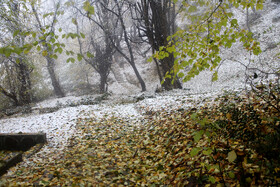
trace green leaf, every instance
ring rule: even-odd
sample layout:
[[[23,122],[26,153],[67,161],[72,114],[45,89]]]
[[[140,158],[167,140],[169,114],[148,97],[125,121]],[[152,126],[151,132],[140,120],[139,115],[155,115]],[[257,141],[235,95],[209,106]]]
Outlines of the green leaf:
[[[253,54],[256,55],[258,55],[262,52],[260,48],[259,47],[255,47],[253,50]]]
[[[211,176],[209,176],[208,180],[213,184],[217,183],[216,182],[216,181],[215,177]]]
[[[151,62],[150,63],[153,61],[153,57],[152,56],[148,58],[147,62]]]
[[[214,82],[218,80],[218,72],[216,70],[215,72],[212,76],[212,82]]]
[[[33,46],[37,46],[39,43],[40,42],[36,41],[33,43]]]
[[[62,28],[59,28],[59,32],[62,32]]]
[[[95,56],[89,52],[87,52],[87,57],[89,58],[93,58]]]
[[[83,59],[83,56],[80,54],[77,54],[77,58],[79,62],[80,61]]]
[[[0,54],[4,54],[4,48],[0,48]]]
[[[78,34],[74,33],[68,33],[66,38],[68,39],[70,36],[72,40],[73,39],[74,39],[79,36]]]
[[[263,9],[263,4],[262,3],[258,3],[256,6],[256,10],[260,10]]]
[[[46,14],[45,15],[44,13],[43,18],[45,18],[51,14],[48,13]]]
[[[81,36],[84,40],[85,36],[83,33],[80,33]]]
[[[61,48],[57,48],[57,50],[61,55],[63,51],[63,49]]]
[[[12,52],[13,51],[9,48],[4,48],[4,54],[6,57],[10,57],[10,56]]]
[[[14,30],[13,37],[16,37],[19,33],[21,31],[17,30],[15,32]]]
[[[231,22],[231,26],[234,27],[238,25],[238,23],[237,19],[232,19]]]
[[[233,172],[229,172],[228,175],[230,178],[234,179],[235,178],[235,174]]]
[[[21,54],[22,50],[20,47],[15,47],[14,50],[15,53],[19,55]]]
[[[32,35],[33,38],[36,38],[37,34],[38,33],[33,32]]]
[[[165,78],[170,79],[172,78],[170,74],[166,74],[165,77]]]
[[[230,161],[228,162],[233,162],[237,157],[237,156],[234,150],[232,150],[232,151],[228,153],[228,157],[226,158]]]
[[[74,63],[75,61],[75,59],[71,57],[67,59],[67,63],[71,62]]]
[[[58,58],[59,57],[55,54],[51,57],[57,60]]]
[[[194,138],[193,136],[195,142],[197,143],[201,138],[204,132],[202,129],[201,131],[195,132]]]
[[[193,113],[191,116],[191,119],[195,121],[196,119],[197,121],[198,115],[197,113]]]
[[[55,43],[56,40],[53,38],[51,38],[50,41],[51,43]]]
[[[72,18],[72,23],[75,25],[77,25],[77,20],[74,18]]]
[[[207,156],[208,156],[214,151],[212,149],[208,148],[208,149],[203,151],[202,153]]]
[[[200,149],[201,148],[193,148],[190,153],[190,156],[193,157],[197,155],[199,153]]]
[[[180,72],[178,75],[179,78],[183,78],[184,77],[184,73]]]
[[[188,10],[189,13],[196,12],[197,11],[197,7],[195,6],[190,6]]]
[[[45,49],[42,53],[42,54],[44,57],[48,55],[48,53]]]
[[[89,1],[85,1],[83,6],[84,10],[88,13],[88,16],[93,15],[95,11],[93,5],[92,7]]]

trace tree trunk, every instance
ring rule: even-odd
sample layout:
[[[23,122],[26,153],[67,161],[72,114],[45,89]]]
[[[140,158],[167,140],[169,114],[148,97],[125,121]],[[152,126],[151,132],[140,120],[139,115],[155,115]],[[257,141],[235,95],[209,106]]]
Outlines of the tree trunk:
[[[138,8],[139,6],[138,12],[140,15],[140,19],[142,19],[142,28],[144,28],[145,35],[148,39],[150,45],[151,45],[153,51],[159,51],[161,46],[167,46],[167,40],[168,36],[175,33],[175,6],[171,0],[161,0],[163,1],[155,0],[142,0],[141,3],[138,3]],[[169,56],[164,59],[158,61],[154,60],[157,66],[157,69],[160,81],[162,81],[167,72],[171,71],[174,65],[174,58],[173,54],[169,54]],[[172,79],[166,78],[162,86],[167,90],[170,90],[174,88],[182,88],[180,81],[178,79],[174,80],[174,85]]]
[[[166,90],[178,89],[182,89],[182,86],[179,80],[178,80],[176,76],[172,85],[172,81],[175,75],[173,73],[171,74],[172,78],[166,78],[162,86]],[[174,56],[171,54],[167,57],[161,60],[161,64],[163,73],[163,75],[167,75],[165,74],[170,71],[172,68],[174,64]]]
[[[52,85],[53,86],[55,95],[61,98],[61,97],[65,97],[65,95],[60,85],[58,80],[57,79],[54,69],[54,65],[55,65],[53,61],[53,59],[48,56],[46,56],[47,62],[47,68],[51,79]]]
[[[157,71],[159,77],[160,83],[162,82],[163,78],[162,74],[159,63],[158,63],[157,59],[153,58],[154,61],[156,65]]]
[[[146,91],[146,87],[145,83],[140,74],[135,64],[136,63],[132,63],[131,65],[139,82],[141,86],[142,90],[142,92]]]
[[[8,97],[13,100],[14,103],[17,107],[19,104],[19,102],[15,93],[10,93],[7,91],[0,85],[0,92],[2,93],[7,97]]]
[[[48,46],[46,38],[45,40],[44,38],[42,42],[46,43],[43,46],[47,52],[49,54],[46,56],[45,57],[47,61],[47,68],[50,75],[51,80],[55,95],[59,97],[65,97],[65,95],[62,89],[56,76],[54,68],[55,64],[53,59],[49,56],[54,53],[52,49]],[[43,25],[42,25],[38,15],[38,13],[34,5],[35,4],[31,4],[32,10],[34,14],[36,19],[39,26],[39,29],[42,30],[44,29]],[[50,29],[53,33],[55,29],[56,18],[58,11],[59,6],[60,8],[60,2],[58,2],[54,15],[52,22],[52,24]]]
[[[100,74],[100,94],[102,94],[106,92],[107,91],[106,87],[107,81],[107,76],[102,74]]]
[[[20,62],[19,62],[17,67],[19,72],[18,73],[18,78],[20,82],[19,94],[19,98],[18,101],[19,101],[18,105],[23,105],[31,103],[31,87],[30,74],[28,66],[24,63],[22,59],[20,59]]]

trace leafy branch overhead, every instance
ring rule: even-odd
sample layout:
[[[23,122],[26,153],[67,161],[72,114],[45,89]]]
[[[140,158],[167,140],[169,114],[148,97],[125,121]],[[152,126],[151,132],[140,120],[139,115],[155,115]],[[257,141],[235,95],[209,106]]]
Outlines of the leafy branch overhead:
[[[212,71],[216,69],[222,59],[220,55],[221,49],[229,49],[236,43],[242,43],[245,50],[255,55],[259,55],[261,51],[259,44],[255,39],[252,32],[240,28],[238,21],[234,17],[232,12],[233,8],[252,9],[254,8],[258,10],[263,8],[263,0],[243,1],[235,1],[231,0],[227,1],[219,1],[219,3],[212,4],[210,1],[183,1],[184,9],[183,14],[185,14],[185,20],[191,23],[186,28],[179,30],[173,35],[168,38],[169,44],[166,46],[162,46],[154,55],[155,58],[160,59],[167,58],[172,52],[176,59],[173,69],[165,77],[170,77],[171,75],[175,75],[174,80],[177,74],[184,82],[189,80],[204,70],[209,69]],[[206,12],[197,14],[198,9],[197,5]],[[190,67],[189,72],[185,73],[182,72],[186,67]],[[213,81],[217,80],[217,72],[214,72]]]
[[[94,14],[95,11],[94,8],[89,1],[85,1],[83,5],[83,9],[87,12],[87,16],[89,17]]]
[[[0,54],[4,54],[7,58],[14,54],[18,55],[25,54],[29,54],[34,47],[37,52],[41,52],[41,55],[45,57],[48,56],[51,58],[56,59],[58,58],[58,54],[62,54],[66,47],[64,43],[58,40],[68,39],[69,38],[74,39],[78,37],[85,38],[85,35],[81,33],[81,36],[74,33],[64,31],[62,28],[58,28],[58,33],[54,33],[54,24],[58,22],[56,16],[64,15],[64,11],[61,11],[57,9],[57,11],[53,12],[46,13],[42,15],[43,20],[46,20],[52,17],[56,18],[51,23],[47,25],[43,26],[39,24],[39,30],[30,28],[26,28],[24,32],[24,28],[19,29],[13,31],[13,38],[22,37],[26,37],[30,38],[29,42],[22,46],[18,46],[11,44],[5,45],[0,47]],[[35,10],[35,5],[39,2],[35,1],[30,2],[22,1],[21,4],[23,4],[25,8],[26,13],[24,14],[31,16],[35,16],[38,21],[39,19],[38,14],[31,12]],[[85,1],[83,7],[83,8],[87,13],[88,17],[94,14],[94,8],[89,1]],[[47,46],[48,49],[52,50],[55,54],[50,54],[47,50],[42,48],[41,46]],[[73,57],[68,57],[67,62],[74,62],[77,60]],[[73,52],[67,50],[65,54],[73,56]],[[77,24],[77,19],[72,19],[73,24]],[[78,60],[81,60],[80,56],[78,56]],[[15,19],[11,17],[10,19]],[[68,2],[66,5],[70,3]]]

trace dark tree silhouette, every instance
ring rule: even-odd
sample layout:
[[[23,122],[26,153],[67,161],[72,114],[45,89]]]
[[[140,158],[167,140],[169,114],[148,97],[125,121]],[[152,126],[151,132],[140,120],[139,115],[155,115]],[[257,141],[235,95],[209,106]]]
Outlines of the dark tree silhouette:
[[[175,33],[176,29],[175,20],[176,16],[175,3],[171,0],[142,0],[139,2],[135,3],[135,7],[138,24],[139,33],[140,37],[142,37],[144,41],[148,42],[151,46],[153,52],[158,51],[161,46],[167,46],[168,42],[167,37]],[[175,60],[172,52],[169,56],[159,61],[155,59],[154,60],[157,66],[158,74],[161,82],[168,71],[170,73],[174,65]],[[164,84],[163,82],[163,87],[168,90],[175,88],[182,88],[181,84],[177,78],[172,85],[172,78],[166,78]]]

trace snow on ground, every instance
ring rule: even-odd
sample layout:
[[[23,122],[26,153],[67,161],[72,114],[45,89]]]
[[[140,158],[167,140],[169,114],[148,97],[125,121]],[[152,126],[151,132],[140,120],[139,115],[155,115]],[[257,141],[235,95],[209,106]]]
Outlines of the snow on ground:
[[[66,143],[67,139],[74,133],[75,125],[76,120],[80,111],[78,108],[65,108],[53,113],[44,114],[38,115],[33,115],[24,117],[12,118],[4,119],[0,120],[0,132],[3,133],[35,133],[42,132],[47,133],[48,147],[63,148]]]
[[[147,111],[158,111],[163,109],[167,109],[169,110],[179,108],[187,108],[192,107],[192,101],[196,101],[202,98],[208,97],[212,94],[192,95],[188,95],[188,91],[184,90],[177,90],[160,94],[153,98],[148,98],[136,103],[112,104],[114,101],[105,101],[107,102],[96,105],[82,105],[74,107],[69,107],[63,108],[53,113],[29,115],[29,116],[14,117],[0,120],[0,133],[32,133],[43,132],[47,134],[47,139],[48,143],[44,150],[48,149],[48,151],[53,152],[57,150],[62,150],[67,143],[67,140],[76,132],[75,128],[76,122],[79,118],[87,118],[91,117],[100,119],[107,116],[113,116],[127,119],[136,125],[140,125],[143,115]],[[85,97],[67,97],[65,98],[48,100],[38,104],[33,108],[42,107],[55,107],[57,102],[64,103],[70,99],[77,102]]]
[[[145,125],[145,115],[147,111],[174,110],[184,108],[184,109],[198,107],[207,98],[217,95],[219,92],[204,94],[190,94],[188,90],[175,90],[156,94],[152,96],[148,93],[141,93],[149,97],[137,102],[132,102],[128,99],[126,104],[122,99],[120,103],[113,102],[118,96],[114,95],[110,96],[108,100],[103,101],[99,104],[93,105],[83,105],[72,107],[64,107],[55,112],[46,114],[32,114],[28,116],[14,117],[0,120],[0,133],[6,133],[31,132],[29,133],[43,132],[47,134],[47,139],[48,143],[38,152],[34,155],[28,158],[26,158],[16,166],[12,168],[8,171],[7,175],[11,174],[19,168],[35,167],[39,164],[46,163],[55,163],[55,160],[63,159],[64,149],[65,147],[70,146],[67,141],[73,136],[86,136],[75,128],[78,121],[82,120],[85,118],[93,118],[102,120],[113,116],[121,118],[127,122],[127,128],[133,127],[141,127],[141,125]],[[56,107],[55,103],[66,103],[70,97],[49,100],[38,104],[33,108],[44,107]],[[86,97],[74,97],[75,103],[85,98]]]
[[[35,108],[43,108],[52,107],[56,107],[60,105],[65,105],[71,103],[76,103],[82,99],[88,98],[89,97],[93,97],[97,95],[86,95],[84,96],[79,96],[81,97],[73,96],[69,96],[61,98],[56,98],[48,99],[44,101],[40,102],[36,104]]]
[[[74,107],[69,107],[63,108],[53,113],[29,115],[29,116],[14,117],[0,120],[0,133],[34,133],[43,132],[47,134],[48,146],[47,144],[48,149],[63,149],[66,144],[68,139],[75,133],[75,126],[77,119],[91,117],[96,118],[100,118],[108,116],[114,116],[128,119],[139,125],[139,121],[143,118],[143,114],[147,111],[169,110],[179,108],[188,108],[193,106],[192,102],[211,96],[212,94],[189,95],[187,90],[177,90],[160,94],[153,98],[148,98],[136,103],[116,104],[112,104],[113,102],[109,100],[105,103],[96,105],[82,105]],[[75,102],[77,102],[85,97],[64,97],[66,98],[48,100],[38,104],[33,108],[42,107],[55,107],[57,102],[63,104],[71,98]]]

